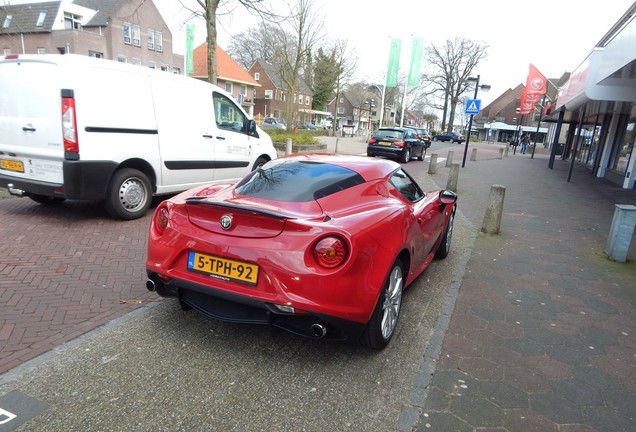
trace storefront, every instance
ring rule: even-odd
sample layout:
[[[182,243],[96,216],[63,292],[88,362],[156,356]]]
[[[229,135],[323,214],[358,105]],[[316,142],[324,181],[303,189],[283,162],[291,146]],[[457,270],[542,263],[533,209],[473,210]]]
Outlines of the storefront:
[[[636,137],[636,47],[636,8],[632,6],[574,72],[564,86],[559,89],[558,96],[545,120],[553,122],[549,128],[548,139],[552,144],[551,167],[558,148],[564,148],[560,157],[587,165],[597,177],[605,178],[628,189],[635,189],[636,177],[636,156],[633,151]]]

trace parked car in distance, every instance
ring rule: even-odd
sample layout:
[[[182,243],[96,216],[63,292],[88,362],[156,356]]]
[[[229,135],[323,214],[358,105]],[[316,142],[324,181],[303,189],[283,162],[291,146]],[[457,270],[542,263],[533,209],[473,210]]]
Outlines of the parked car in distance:
[[[445,258],[450,252],[457,195],[447,190],[424,191],[397,162],[389,160],[343,155],[305,154],[282,157],[264,165],[237,183],[199,187],[182,193],[159,204],[150,222],[146,268],[148,278],[146,287],[161,296],[176,298],[186,310],[192,308],[208,317],[235,323],[265,324],[313,339],[357,341],[373,349],[383,349],[394,335],[400,314],[404,290],[425,270],[434,258]]]
[[[444,132],[442,133],[434,136],[432,140],[446,142],[446,141],[450,142],[454,142],[460,144],[464,142],[466,138],[462,135],[456,132]]]
[[[420,140],[424,141],[428,149],[429,146],[430,148],[431,142],[431,137],[427,130],[422,128],[414,128],[417,132],[420,139]]]
[[[374,132],[369,141],[367,147],[367,156],[371,157],[380,156],[396,159],[403,163],[408,163],[412,157],[417,157],[420,161],[424,160],[427,148],[424,142],[420,140],[417,133],[414,129],[406,127],[383,127]]]
[[[318,129],[317,128],[313,123],[307,122],[299,126],[299,129],[314,130]]]
[[[263,129],[271,129],[286,130],[287,128],[285,121],[283,119],[271,117],[268,117],[264,119],[260,127]]]

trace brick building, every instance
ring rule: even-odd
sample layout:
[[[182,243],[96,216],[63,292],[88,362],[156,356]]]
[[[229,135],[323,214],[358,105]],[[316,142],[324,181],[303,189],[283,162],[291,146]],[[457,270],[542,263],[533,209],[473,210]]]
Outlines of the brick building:
[[[141,1],[135,0],[65,0],[61,1],[39,2],[0,6],[0,48],[4,55],[15,54],[71,53],[120,61],[182,74],[184,57],[173,53],[172,34],[152,0]]]

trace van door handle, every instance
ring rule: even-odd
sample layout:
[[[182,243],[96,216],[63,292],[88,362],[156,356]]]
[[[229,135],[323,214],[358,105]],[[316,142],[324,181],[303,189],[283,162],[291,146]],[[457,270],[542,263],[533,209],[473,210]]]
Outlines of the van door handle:
[[[227,139],[223,136],[217,136],[217,138],[216,136],[217,140],[223,140]]]
[[[26,126],[22,127],[22,130],[26,132],[34,132],[37,130],[34,127],[30,126]]]
[[[205,138],[213,138],[213,135],[207,134],[206,134],[201,135]]]

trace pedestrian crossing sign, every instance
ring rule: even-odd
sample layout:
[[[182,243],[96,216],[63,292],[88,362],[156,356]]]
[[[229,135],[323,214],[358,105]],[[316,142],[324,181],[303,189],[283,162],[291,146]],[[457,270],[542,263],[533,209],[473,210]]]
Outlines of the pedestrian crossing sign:
[[[466,103],[465,114],[470,115],[472,115],[479,114],[481,100],[477,99],[468,99]]]

